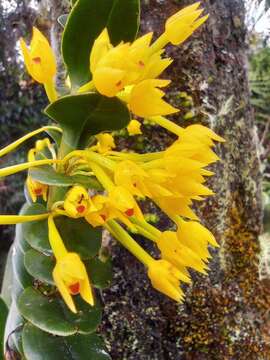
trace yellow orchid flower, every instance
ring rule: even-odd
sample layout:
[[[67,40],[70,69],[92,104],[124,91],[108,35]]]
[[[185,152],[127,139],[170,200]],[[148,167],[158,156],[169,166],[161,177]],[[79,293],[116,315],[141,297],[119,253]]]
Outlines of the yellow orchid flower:
[[[172,299],[178,302],[182,302],[184,298],[184,294],[180,286],[180,281],[190,282],[189,278],[183,273],[166,260],[156,260],[151,263],[148,269],[148,276],[150,279],[153,287],[157,290],[166,295]]]
[[[142,134],[141,128],[141,124],[138,120],[132,119],[134,120],[131,120],[127,127],[128,132],[130,136]]]
[[[109,200],[112,206],[119,210],[121,212],[128,216],[128,217],[135,216],[139,218],[143,218],[142,212],[141,211],[137,203],[134,198],[130,193],[128,190],[121,186],[116,186],[111,190],[109,192]]]
[[[49,187],[45,184],[43,184],[35,180],[29,175],[28,176],[26,181],[26,185],[31,198],[33,202],[37,202],[37,197],[42,196],[44,201],[47,201],[47,195]],[[52,146],[50,140],[46,138],[42,140],[37,140],[35,144],[35,147],[29,150],[28,155],[28,162],[30,163],[35,161],[36,159],[36,155],[37,153],[42,151],[46,148],[50,149]]]
[[[63,206],[65,211],[67,215],[73,218],[75,218],[84,217],[90,208],[91,204],[91,203],[87,190],[83,187],[79,185],[76,185],[71,188],[66,195]]]
[[[195,252],[189,247],[185,245],[185,241],[180,242],[178,238],[176,233],[172,231],[165,231],[158,237],[156,242],[158,247],[161,252],[162,258],[166,260],[172,264],[177,268],[181,270],[184,267],[189,267],[194,269],[205,274],[206,265],[196,252]]]
[[[56,74],[56,60],[52,49],[49,44],[48,40],[46,38],[37,28],[33,27],[33,36],[30,44],[30,48],[29,50],[24,40],[20,38],[20,43],[25,63],[27,70],[34,80],[44,85],[48,97],[51,102],[57,100],[57,94],[54,85],[54,77]]]
[[[59,233],[54,222],[53,215],[49,215],[48,221],[49,241],[56,259],[56,265],[53,271],[53,278],[58,289],[66,304],[73,313],[77,312],[72,296],[78,294],[89,304],[93,306],[94,304],[94,299],[88,275],[84,264],[81,260],[78,254],[68,252],[64,245]]]
[[[149,176],[146,171],[135,162],[130,160],[125,160],[120,162],[115,166],[114,173],[114,178],[115,184],[119,186],[124,186],[132,194],[141,197],[147,196],[150,197],[151,195],[146,186],[145,183],[146,180]]]
[[[158,88],[167,86],[171,82],[168,80],[151,79],[149,80],[145,80],[136,85],[132,87],[129,97],[128,102],[130,109],[133,113],[141,117],[149,117],[159,115],[165,115],[175,113],[180,111],[167,103],[162,99],[165,93]]]
[[[199,18],[204,9],[197,9],[200,5],[200,1],[186,7],[178,12],[172,16],[166,21],[165,28],[165,34],[169,41],[174,45],[178,45],[182,43],[199,27],[208,19],[208,15],[203,17]]]
[[[103,154],[106,153],[112,149],[116,147],[113,136],[111,134],[106,133],[102,134],[96,135],[96,138],[98,141],[97,145],[92,148],[96,149],[99,153]]]
[[[210,231],[197,221],[186,221],[182,219],[179,222],[179,224],[177,232],[177,236],[180,242],[188,247],[205,261],[211,257],[208,251],[208,244],[214,247],[220,247],[216,241],[214,235]]]
[[[44,184],[41,183],[32,179],[31,176],[28,175],[26,182],[26,185],[29,193],[33,202],[35,202],[37,201],[37,197],[42,196],[44,201],[47,201],[48,185]]]
[[[180,287],[180,281],[190,283],[190,279],[185,268],[181,271],[174,266],[166,260],[154,260],[132,237],[118,224],[114,220],[110,220],[105,226],[110,233],[125,247],[136,257],[148,268],[148,275],[151,281],[153,287],[157,290],[161,292],[178,302],[183,301],[183,293]]]
[[[104,29],[94,43],[90,56],[90,70],[93,76],[93,80],[89,83],[80,88],[80,92],[90,90],[93,85],[101,94],[109,97],[113,97],[127,86],[136,84],[145,79],[153,79],[159,76],[173,61],[169,58],[162,58],[163,49],[153,53],[150,49],[150,45],[153,33],[149,33],[139,38],[132,43],[121,43],[114,47],[111,45],[107,29]]]
[[[109,51],[112,47],[109,36],[107,28],[105,28],[101,33],[94,43],[90,54],[90,70],[93,75],[94,73],[97,68],[100,61]]]

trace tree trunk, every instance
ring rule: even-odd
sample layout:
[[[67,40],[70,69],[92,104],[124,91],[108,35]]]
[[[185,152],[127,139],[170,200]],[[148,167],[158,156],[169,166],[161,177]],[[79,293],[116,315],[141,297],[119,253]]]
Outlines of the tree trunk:
[[[113,286],[104,294],[105,306],[105,315],[102,330],[107,338],[113,359],[164,360],[201,359],[269,359],[270,355],[266,333],[269,298],[266,286],[260,282],[258,268],[259,238],[262,217],[260,164],[258,158],[257,139],[253,116],[249,102],[249,93],[247,77],[246,38],[244,3],[240,0],[227,0],[211,1],[205,0],[202,5],[210,15],[206,26],[182,46],[169,49],[169,53],[175,60],[168,74],[175,85],[170,96],[174,103],[179,106],[179,91],[185,91],[192,96],[196,113],[195,121],[207,123],[204,113],[216,113],[223,107],[219,116],[210,117],[210,126],[226,139],[226,143],[219,146],[217,151],[222,160],[213,168],[216,173],[211,182],[216,195],[196,210],[204,222],[214,233],[220,244],[220,250],[214,253],[209,277],[199,276],[194,277],[193,285],[187,288],[185,304],[178,306],[153,290],[141,265],[124,249],[119,246],[113,246],[114,278]],[[162,31],[165,19],[179,9],[178,1],[144,0],[142,6],[142,32],[156,30]],[[169,140],[167,135],[157,129],[146,132],[145,145],[157,149]],[[230,111],[224,109],[224,105],[232,95],[233,103]],[[183,125],[181,117],[175,117],[175,121]],[[181,1],[181,7],[193,1]],[[144,247],[151,249],[146,242],[142,241]],[[159,225],[167,225],[163,218]]]

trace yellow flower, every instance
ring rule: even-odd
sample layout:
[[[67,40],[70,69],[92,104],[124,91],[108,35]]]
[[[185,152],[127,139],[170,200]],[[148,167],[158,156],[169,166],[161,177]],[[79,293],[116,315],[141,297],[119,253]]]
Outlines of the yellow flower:
[[[48,185],[40,183],[41,182],[35,181],[29,174],[26,181],[26,185],[31,198],[33,202],[37,202],[37,197],[42,196],[44,201],[47,201]],[[28,162],[32,162],[36,160],[36,155],[37,153],[42,151],[46,148],[50,148],[51,144],[49,138],[44,138],[46,139],[36,141],[35,146],[35,147],[29,150],[28,155]]]
[[[176,301],[179,302],[183,301],[184,295],[182,290],[180,287],[180,280],[187,282],[189,282],[189,278],[183,273],[166,260],[155,260],[149,264],[148,271],[148,275],[154,288],[159,291]]]
[[[178,238],[176,233],[171,231],[164,231],[161,235],[157,240],[158,247],[161,252],[162,258],[166,260],[172,264],[181,271],[185,267],[189,267],[194,269],[200,272],[205,273],[206,265],[198,255],[186,245],[184,240],[180,242]],[[186,234],[187,238],[190,235]]]
[[[46,38],[38,29],[34,27],[33,30],[33,36],[30,44],[30,48],[29,50],[24,40],[20,38],[20,43],[25,63],[27,70],[34,80],[44,85],[48,96],[51,102],[52,101],[56,100],[57,96],[53,83],[53,79],[56,74],[56,60],[53,51],[48,42]]]
[[[139,218],[143,218],[142,212],[141,211],[137,203],[133,197],[128,190],[121,186],[116,186],[110,191],[109,192],[109,200],[112,206],[129,217],[134,216],[138,217]]]
[[[90,207],[90,199],[87,191],[84,187],[77,185],[78,186],[73,186],[66,195],[66,197],[64,203],[64,208],[69,217],[75,218],[84,217],[85,215],[88,211]]]
[[[111,134],[105,133],[106,134],[102,134],[96,135],[98,142],[96,146],[96,150],[100,153],[103,154],[107,152],[116,147],[113,136]]]
[[[158,88],[167,86],[171,82],[168,80],[151,79],[149,80],[145,80],[134,86],[131,90],[128,102],[130,108],[133,113],[141,117],[147,117],[159,115],[165,115],[174,113],[180,111],[167,103],[162,99],[165,93]]]
[[[117,219],[124,224],[130,228],[133,228],[133,226],[129,219],[132,216],[136,216],[142,218],[143,216],[140,209],[138,205],[134,199],[126,189],[119,187],[115,187],[111,192],[110,190],[109,196],[95,195],[91,200],[94,206],[85,216],[86,221],[88,221],[93,227],[102,226],[108,221],[113,219]]]
[[[149,176],[146,171],[143,170],[139,165],[134,162],[129,160],[119,162],[115,167],[114,172],[114,178],[116,185],[123,186],[133,195],[142,197],[146,196],[150,197],[151,195],[145,184],[146,180]]]
[[[165,197],[158,197],[153,199],[157,204],[168,216],[172,217],[177,216],[181,216],[194,220],[198,220],[198,218],[191,208],[192,204],[192,200],[188,197],[174,196],[166,196],[168,197],[163,196]]]
[[[170,42],[174,45],[178,45],[185,41],[193,32],[207,20],[208,16],[209,15],[199,18],[204,9],[198,9],[200,2],[195,3],[186,7],[178,12],[172,16],[166,21],[165,30],[165,35]]]
[[[108,52],[112,47],[107,29],[105,28],[101,33],[94,43],[90,54],[90,70],[93,75],[94,73],[97,68],[99,62]]]
[[[74,253],[68,253],[56,261],[56,265],[53,271],[53,278],[58,289],[65,302],[71,311],[75,313],[77,312],[72,296],[78,294],[88,303],[93,306],[94,305],[94,301],[90,284],[87,272],[83,263],[80,258],[78,254]]]
[[[40,182],[34,180],[28,175],[26,182],[26,185],[29,193],[33,202],[35,202],[37,201],[37,197],[42,196],[44,201],[47,201],[48,185],[40,183]]]
[[[172,60],[168,58],[161,58],[163,50],[152,53],[150,49],[150,45],[153,33],[149,33],[139,38],[131,44],[129,43],[121,43],[114,47],[111,45],[107,29],[104,29],[94,43],[90,56],[90,70],[93,76],[93,84],[98,91],[105,96],[112,97],[122,90],[127,86],[136,84],[145,79],[153,79],[157,77],[171,64]],[[81,90],[86,90],[90,86],[84,85]]]
[[[94,300],[88,275],[84,264],[81,260],[78,254],[68,252],[64,245],[59,233],[54,223],[52,214],[48,219],[49,240],[54,254],[56,258],[56,265],[53,271],[53,278],[58,289],[65,302],[71,311],[75,313],[77,312],[72,296],[73,295],[80,294],[83,299],[92,306],[94,305]]]
[[[128,126],[127,127],[127,128],[129,135],[134,136],[132,135],[137,135],[142,134],[141,127],[141,123],[139,121],[135,120],[131,120]]]
[[[179,222],[179,228],[178,226],[177,236],[180,242],[184,244],[190,248],[204,260],[207,261],[207,259],[211,257],[208,251],[208,243],[214,247],[218,247],[219,246],[211,232],[197,221],[184,221],[182,218]]]

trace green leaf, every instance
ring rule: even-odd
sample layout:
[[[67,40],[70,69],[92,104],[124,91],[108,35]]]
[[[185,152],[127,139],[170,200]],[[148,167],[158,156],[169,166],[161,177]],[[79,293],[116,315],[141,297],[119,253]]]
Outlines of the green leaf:
[[[69,146],[74,149],[78,147],[83,148],[87,146],[90,136],[97,134],[103,131],[107,131],[118,130],[127,126],[130,120],[130,114],[125,104],[117,98],[109,98],[96,93],[87,93],[83,94],[65,96],[52,103],[45,109],[45,113],[60,124],[64,132],[63,137],[64,142]]]
[[[62,137],[62,133],[61,133],[58,131],[51,129],[45,131],[48,133],[48,134],[54,141],[58,149],[60,148],[61,141]]]
[[[73,336],[63,337],[53,336],[42,331],[31,324],[25,324],[23,331],[23,347],[26,360],[87,360],[107,360],[111,359],[107,352],[104,344],[101,338],[95,334],[85,335],[78,334]]]
[[[94,189],[98,190],[102,190],[101,186],[95,178],[87,176],[75,175],[77,176],[68,176],[64,174],[56,172],[52,167],[46,167],[39,168],[34,168],[30,169],[29,173],[31,177],[35,180],[40,182],[44,184],[47,184],[52,186],[67,187],[78,183],[85,186],[85,187]]]
[[[54,282],[52,277],[52,273],[55,266],[55,262],[54,258],[45,255],[33,249],[30,250],[26,252],[24,260],[25,267],[29,274],[39,281],[44,282],[48,284],[54,285]]]
[[[74,219],[62,216],[54,219],[58,230],[61,236],[68,251],[78,253],[82,259],[88,259],[92,258],[98,254],[101,244],[102,233],[100,229],[96,229],[91,226],[87,221],[82,218],[78,219]]]
[[[0,354],[0,359],[4,359],[3,353],[4,345],[4,337],[5,327],[7,319],[8,314],[8,310],[7,306],[2,298],[0,298],[0,345],[1,349]]]
[[[1,295],[7,305],[10,307],[12,300],[11,294],[12,290],[13,275],[12,262],[12,246],[9,250],[5,266],[5,269],[3,278],[1,291]]]
[[[47,219],[42,221],[38,221],[30,222],[22,224],[22,229],[24,237],[31,247],[38,251],[51,255],[52,251],[49,243],[48,234],[48,230]],[[40,204],[33,204],[25,206],[24,214],[29,215],[42,214],[47,212],[46,208]]]
[[[28,287],[28,286],[32,285],[32,278],[26,270],[24,266],[24,255],[18,247],[17,248],[15,243],[13,246],[12,258],[13,272],[13,274],[14,278],[18,281],[22,288]]]
[[[21,328],[23,325],[24,321],[19,312],[15,301],[12,301],[12,303],[8,315],[5,328],[4,340],[5,344],[9,341],[9,345],[13,345],[20,352],[22,352],[21,335]]]
[[[106,260],[106,262],[104,262],[98,259],[99,258],[96,258],[86,261],[86,268],[88,273],[91,280],[91,283],[97,288],[103,289],[109,287],[112,280],[112,266],[111,259]]]
[[[91,306],[82,300],[79,295],[73,298],[77,308],[78,312],[77,314],[73,314],[66,306],[61,298],[57,296],[46,296],[30,287],[25,289],[18,301],[18,307],[24,318],[42,330],[55,335],[64,336],[68,336],[77,333],[90,333],[96,330],[97,327],[101,320],[101,308],[99,305]]]
[[[90,54],[94,41],[105,27],[107,27],[114,46],[121,41],[129,42],[134,40],[138,31],[139,21],[139,15],[140,11],[139,0],[78,0],[74,6],[68,18],[63,37],[62,46],[62,50],[64,61],[67,67],[72,84],[79,86],[88,82],[91,78],[89,60]]]

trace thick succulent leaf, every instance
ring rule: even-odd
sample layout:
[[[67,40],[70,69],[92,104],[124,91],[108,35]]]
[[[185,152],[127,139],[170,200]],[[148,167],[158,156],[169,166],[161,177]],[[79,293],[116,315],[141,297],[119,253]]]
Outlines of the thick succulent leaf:
[[[21,334],[22,327],[24,323],[24,321],[19,312],[15,301],[12,301],[12,302],[8,315],[5,328],[4,338],[4,342],[6,345],[7,341],[10,346],[14,346],[16,350],[22,353]]]
[[[24,288],[32,285],[32,278],[26,270],[24,266],[24,255],[18,247],[16,247],[16,244],[13,245],[12,256],[13,274],[14,278],[18,281],[22,288]]]
[[[86,267],[92,284],[97,288],[103,289],[109,287],[112,280],[112,264],[111,259],[108,259],[104,262],[97,258],[96,258],[86,261]]]
[[[38,221],[30,222],[22,224],[22,229],[23,235],[26,240],[30,246],[38,251],[43,252],[51,256],[52,252],[49,242],[48,235],[48,229],[47,220],[42,221]],[[46,213],[47,211],[43,205],[39,204],[34,204],[25,206],[24,215],[32,215]]]
[[[25,267],[29,274],[39,281],[44,282],[48,284],[54,285],[54,280],[53,282],[52,274],[55,264],[55,260],[52,256],[47,256],[33,249],[27,251],[24,258],[24,263]]]
[[[53,336],[42,331],[29,323],[24,326],[23,333],[23,347],[26,360],[81,360],[85,359],[90,360],[107,360],[111,359],[106,351],[105,346],[101,338],[95,334],[85,335],[77,334],[72,336],[64,337]]]
[[[102,233],[100,229],[95,229],[87,222],[82,218],[78,219],[74,219],[62,216],[54,219],[58,230],[64,242],[67,249],[71,252],[75,252],[79,254],[82,259],[88,259],[92,258],[98,254],[101,244]]]
[[[62,47],[63,58],[67,67],[70,78],[73,85],[78,86],[82,85],[90,80],[91,76],[90,71],[89,60],[90,54],[94,41],[105,27],[107,27],[114,46],[121,41],[133,41],[137,34],[139,23],[139,0],[78,0],[74,6],[68,18],[63,36]]]
[[[29,171],[30,176],[35,180],[41,182],[39,183],[47,184],[52,186],[67,187],[78,183],[83,185],[87,188],[95,189],[98,190],[102,190],[102,187],[94,177],[84,176],[79,175],[73,176],[68,176],[62,173],[57,173],[53,168],[48,166],[49,167],[33,168]]]
[[[69,95],[61,98],[51,104],[45,109],[45,113],[54,120],[58,122],[64,131],[63,136],[63,140],[69,147],[74,149],[78,147],[83,148],[87,146],[91,136],[104,131],[118,130],[126,127],[130,120],[130,114],[125,104],[117,98],[109,98],[96,93],[84,93],[86,94]]]
[[[57,147],[57,148],[61,148],[60,147],[62,136],[62,134],[58,131],[51,129],[50,130],[46,130],[46,131],[48,134],[54,141]]]
[[[4,337],[5,327],[7,319],[8,314],[8,310],[7,306],[2,298],[0,298],[0,348],[1,346],[0,355],[0,359],[4,359]]]
[[[64,336],[68,336],[78,332],[83,333],[90,333],[95,331],[101,319],[101,308],[98,304],[93,307],[82,300],[79,295],[74,298],[78,313],[74,314],[69,310],[60,297],[54,294],[53,296],[46,296],[31,287],[25,289],[18,301],[18,307],[24,318],[42,330],[55,335]]]
[[[12,262],[12,247],[11,247],[8,254],[7,259],[5,266],[5,269],[3,278],[1,291],[1,295],[5,302],[10,308],[12,300],[11,294],[12,290],[13,275]]]

